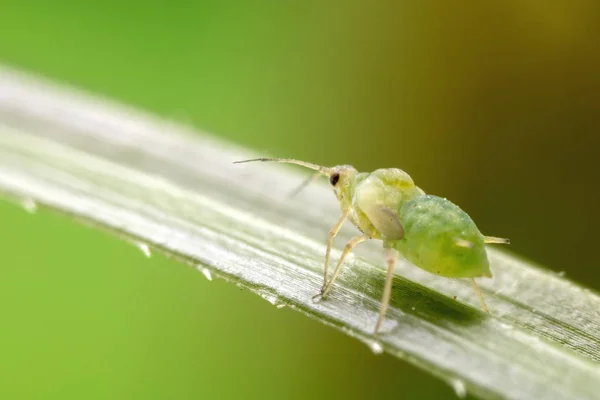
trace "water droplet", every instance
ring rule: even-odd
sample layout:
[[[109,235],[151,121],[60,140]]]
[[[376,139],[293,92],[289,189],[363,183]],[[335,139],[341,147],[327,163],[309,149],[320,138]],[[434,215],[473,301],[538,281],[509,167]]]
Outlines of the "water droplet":
[[[412,309],[413,311],[417,309],[413,306]]]
[[[145,243],[138,243],[138,246],[139,248],[147,258],[150,258],[151,256],[151,251],[149,246]]]
[[[274,306],[279,309],[284,308],[286,305],[280,301],[279,297],[271,292],[267,290],[260,290],[256,293],[258,294],[264,299]]]
[[[27,212],[32,214],[36,212],[38,207],[37,208],[37,203],[32,199],[30,198],[26,198],[22,200],[21,204],[22,206]]]
[[[557,274],[557,276],[562,277],[564,277],[566,273],[565,271],[559,271]]]
[[[278,303],[277,300],[277,296],[276,296],[271,293],[267,291],[259,291],[259,295],[273,305],[275,305]]]
[[[500,326],[502,326],[504,329],[509,330],[513,330],[513,326],[510,325],[502,322],[501,321]]]
[[[467,393],[466,386],[464,382],[459,379],[455,379],[451,381],[451,385],[455,393],[459,398],[463,398],[466,397]]]
[[[206,268],[202,268],[200,269],[203,275],[210,281],[212,281],[212,276],[210,270]]]
[[[373,353],[375,354],[379,354],[383,353],[383,347],[380,342],[374,341],[372,341],[367,343]]]

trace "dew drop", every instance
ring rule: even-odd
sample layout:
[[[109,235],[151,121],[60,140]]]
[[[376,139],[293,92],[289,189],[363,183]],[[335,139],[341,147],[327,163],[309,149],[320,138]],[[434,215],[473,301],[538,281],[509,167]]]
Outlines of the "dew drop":
[[[513,326],[509,325],[510,324],[502,323],[501,321],[500,325],[503,328],[507,330],[513,330]]]
[[[30,198],[26,198],[22,200],[21,204],[25,211],[32,214],[36,212],[38,207],[37,208],[37,203],[32,199]]]
[[[451,381],[451,385],[455,393],[459,398],[463,398],[466,397],[467,393],[466,387],[464,382],[459,379],[455,379]]]
[[[565,271],[559,271],[557,274],[557,276],[562,277],[564,277],[566,273]]]
[[[212,276],[210,270],[206,268],[201,268],[200,270],[205,277],[210,281],[212,281]]]
[[[259,290],[257,293],[264,299],[274,306],[279,309],[284,308],[286,305],[280,301],[279,297],[271,292],[267,290]]]
[[[151,256],[151,251],[149,246],[145,243],[138,243],[138,247],[147,258],[150,258]]]
[[[367,343],[373,353],[375,354],[379,354],[383,353],[383,349],[382,344],[376,341],[372,341]]]
[[[273,305],[276,305],[277,303],[277,296],[274,295],[266,291],[260,291],[259,294],[262,298],[266,300]]]

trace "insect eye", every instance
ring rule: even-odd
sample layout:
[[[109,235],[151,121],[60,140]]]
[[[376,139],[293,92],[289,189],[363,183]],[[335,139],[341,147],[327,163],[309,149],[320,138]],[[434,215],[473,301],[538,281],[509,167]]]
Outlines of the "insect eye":
[[[332,186],[335,186],[339,180],[340,176],[339,173],[335,173],[330,176],[330,182]]]

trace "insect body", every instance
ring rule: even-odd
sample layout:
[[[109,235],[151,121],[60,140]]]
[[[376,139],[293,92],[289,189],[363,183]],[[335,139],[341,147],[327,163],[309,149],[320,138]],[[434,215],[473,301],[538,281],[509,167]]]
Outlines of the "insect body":
[[[399,240],[384,242],[384,246],[389,246],[400,252],[407,259],[414,264],[427,271],[441,276],[457,278],[492,277],[485,247],[485,239],[469,216],[456,205],[445,199],[431,195],[423,195],[406,202],[399,210],[400,219],[405,229],[405,236]]]
[[[427,194],[417,186],[406,172],[395,168],[379,169],[371,173],[361,173],[351,166],[345,165],[329,168],[293,159],[261,158],[237,162],[270,161],[297,164],[315,170],[320,174],[326,175],[340,204],[342,214],[329,232],[325,258],[323,286],[317,297],[326,298],[343,265],[344,260],[356,245],[369,239],[382,240],[387,260],[387,274],[379,317],[375,329],[376,334],[383,323],[389,302],[395,263],[399,253],[415,265],[427,271],[441,276],[459,278],[470,278],[474,288],[480,300],[482,309],[488,311],[474,277],[492,277],[485,247],[485,243],[509,243],[508,239],[483,236],[469,216],[457,206],[448,200]],[[331,277],[328,272],[331,247],[335,237],[348,218],[362,233],[348,241]]]

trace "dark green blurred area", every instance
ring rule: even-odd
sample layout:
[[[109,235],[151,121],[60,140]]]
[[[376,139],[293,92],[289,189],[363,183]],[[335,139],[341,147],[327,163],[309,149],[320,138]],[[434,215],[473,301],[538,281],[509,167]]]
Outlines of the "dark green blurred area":
[[[257,0],[240,2],[3,2],[0,8],[0,61],[67,82],[187,123],[271,155],[293,157],[329,165],[350,163],[363,170],[395,166],[406,170],[425,191],[448,197],[468,211],[485,234],[512,238],[511,250],[593,288],[600,289],[600,268],[595,249],[599,240],[600,211],[600,63],[598,57],[600,3],[591,1],[540,3],[518,1],[494,2],[409,2],[381,3]],[[112,398],[135,399],[194,398],[454,398],[450,387],[389,356],[373,356],[367,347],[288,309],[278,310],[258,297],[221,281],[208,282],[198,271],[161,257],[145,258],[137,248],[51,213],[28,214],[4,201],[0,205],[0,235],[3,253],[0,286],[2,325],[0,332],[0,398]]]

